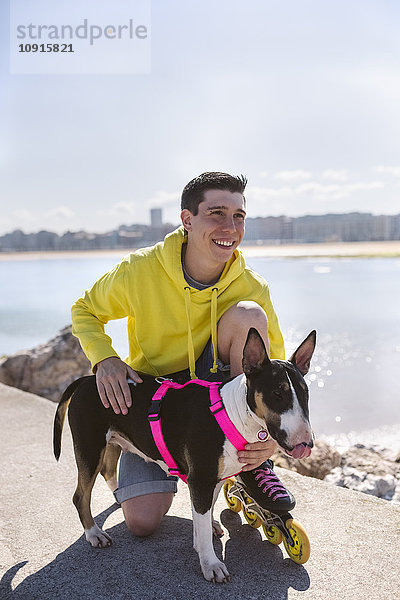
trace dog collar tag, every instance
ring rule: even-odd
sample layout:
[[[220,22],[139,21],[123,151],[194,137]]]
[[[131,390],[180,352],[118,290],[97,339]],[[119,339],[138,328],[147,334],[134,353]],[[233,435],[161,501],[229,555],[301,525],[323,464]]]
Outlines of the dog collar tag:
[[[258,431],[257,436],[260,441],[267,441],[269,438],[270,437],[268,431],[264,429],[262,429]]]

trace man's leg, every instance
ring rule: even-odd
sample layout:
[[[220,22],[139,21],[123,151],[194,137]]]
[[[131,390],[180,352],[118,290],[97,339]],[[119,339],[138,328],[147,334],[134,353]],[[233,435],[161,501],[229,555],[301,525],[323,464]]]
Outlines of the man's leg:
[[[177,488],[177,478],[168,476],[156,463],[146,461],[135,454],[126,453],[121,456],[118,481],[119,486],[114,493],[116,499],[121,505],[128,529],[136,536],[147,536],[152,534],[159,526],[163,517],[170,507]]]

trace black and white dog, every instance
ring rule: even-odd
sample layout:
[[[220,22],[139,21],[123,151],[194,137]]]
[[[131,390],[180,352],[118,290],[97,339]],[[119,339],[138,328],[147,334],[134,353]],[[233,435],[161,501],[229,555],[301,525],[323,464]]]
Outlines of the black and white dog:
[[[94,547],[108,547],[112,539],[95,524],[90,507],[91,492],[98,473],[102,474],[113,491],[116,487],[116,467],[121,450],[133,452],[167,469],[154,442],[147,415],[154,394],[159,386],[153,377],[142,375],[143,383],[131,388],[133,400],[129,413],[125,416],[104,408],[99,397],[94,376],[83,377],[70,385],[64,393],[57,409],[54,424],[54,453],[58,461],[61,450],[61,435],[67,407],[78,471],[78,482],[73,500],[84,528],[87,541]],[[259,429],[267,429],[273,439],[289,454],[296,457],[308,456],[313,445],[313,437],[309,421],[308,389],[303,377],[308,371],[316,340],[316,331],[311,332],[288,361],[269,359],[261,337],[255,329],[250,329],[244,349],[242,362],[244,373],[221,385],[220,393],[228,415],[239,432],[250,442],[256,442]],[[192,502],[194,537],[194,547],[198,553],[203,574],[207,581],[227,582],[230,574],[214,552],[212,541],[213,522],[212,515],[214,503],[223,484],[221,480],[241,470],[243,465],[238,462],[236,449],[226,438],[209,409],[209,391],[195,383],[178,390],[170,389],[162,406],[162,426],[165,441],[181,472],[186,474]]]

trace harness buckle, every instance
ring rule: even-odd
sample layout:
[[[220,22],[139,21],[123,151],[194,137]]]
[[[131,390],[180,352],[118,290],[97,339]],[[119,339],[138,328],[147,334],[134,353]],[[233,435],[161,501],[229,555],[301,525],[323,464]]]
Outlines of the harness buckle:
[[[150,405],[148,411],[148,420],[151,421],[156,421],[160,419],[161,400],[153,400]]]
[[[210,406],[210,408],[211,412],[215,415],[217,413],[221,411],[225,408],[221,400],[218,401],[218,402],[213,405]]]

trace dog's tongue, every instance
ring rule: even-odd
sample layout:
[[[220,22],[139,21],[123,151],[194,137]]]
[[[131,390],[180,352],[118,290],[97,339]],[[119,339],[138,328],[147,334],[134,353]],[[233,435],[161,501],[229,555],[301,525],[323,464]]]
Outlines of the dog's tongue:
[[[302,443],[296,445],[291,453],[290,453],[292,457],[297,459],[301,458],[305,458],[311,455],[311,451],[310,447]]]

